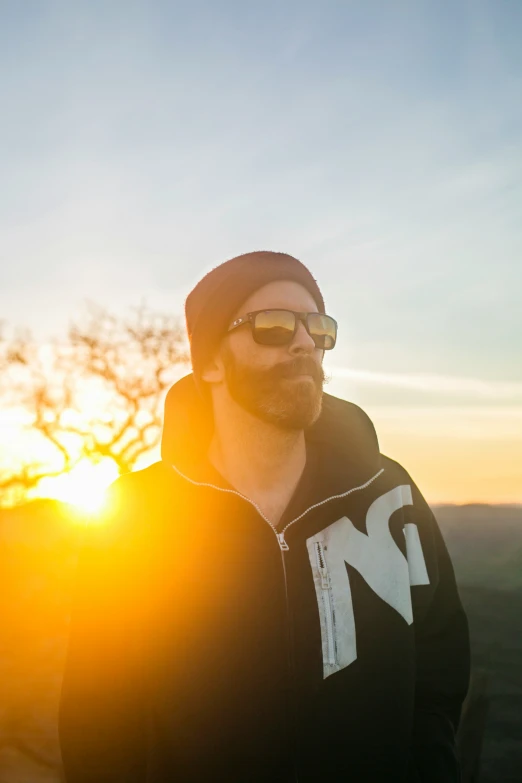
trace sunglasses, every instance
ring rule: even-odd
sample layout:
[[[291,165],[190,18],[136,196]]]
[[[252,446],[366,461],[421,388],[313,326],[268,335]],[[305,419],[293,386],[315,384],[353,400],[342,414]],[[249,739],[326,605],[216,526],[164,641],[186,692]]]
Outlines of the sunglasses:
[[[314,341],[316,348],[327,350],[334,348],[337,335],[337,322],[330,316],[318,313],[295,312],[283,309],[273,309],[250,312],[235,320],[229,327],[229,332],[241,325],[247,323],[251,325],[253,338],[256,343],[263,345],[279,346],[289,344],[295,335],[300,321],[304,324],[307,332]]]

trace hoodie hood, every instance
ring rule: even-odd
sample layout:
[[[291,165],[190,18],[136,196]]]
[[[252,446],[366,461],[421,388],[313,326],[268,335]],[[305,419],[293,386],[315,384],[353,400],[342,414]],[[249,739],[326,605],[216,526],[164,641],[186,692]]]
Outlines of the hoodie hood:
[[[323,392],[322,410],[318,419],[305,433],[306,446],[314,446],[327,458],[329,472],[333,482],[332,486],[345,486],[366,481],[383,469],[377,435],[373,423],[364,410],[355,404]],[[168,392],[165,403],[164,423],[161,447],[161,459],[189,477],[194,474],[196,467],[205,456],[213,433],[213,418],[211,404],[204,401],[198,393],[192,372],[174,384]]]

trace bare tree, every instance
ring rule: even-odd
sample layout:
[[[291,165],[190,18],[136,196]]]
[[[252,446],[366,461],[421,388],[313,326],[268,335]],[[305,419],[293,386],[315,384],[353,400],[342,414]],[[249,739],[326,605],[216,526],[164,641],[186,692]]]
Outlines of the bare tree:
[[[28,332],[19,332],[10,338],[0,335],[0,395],[4,408],[22,408],[28,416],[28,427],[50,446],[54,455],[54,467],[28,460],[0,476],[1,497],[23,497],[45,477],[59,475],[70,470],[81,460],[87,458],[94,463],[108,457],[113,460],[121,473],[132,470],[139,458],[157,445],[161,435],[161,417],[164,394],[188,360],[187,346],[178,318],[151,312],[144,306],[133,309],[131,317],[119,317],[91,303],[84,319],[71,325],[65,340],[55,340],[45,346],[38,344]]]

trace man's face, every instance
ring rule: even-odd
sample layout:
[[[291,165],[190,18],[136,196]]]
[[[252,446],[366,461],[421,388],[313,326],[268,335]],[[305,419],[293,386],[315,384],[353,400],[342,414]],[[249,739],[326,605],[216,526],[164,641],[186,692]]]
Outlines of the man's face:
[[[262,420],[287,430],[303,430],[315,422],[321,410],[324,376],[322,365],[324,350],[316,348],[303,323],[299,322],[298,328],[291,343],[281,346],[265,346],[254,342],[251,325],[244,324],[232,331],[223,338],[217,361],[222,367],[223,377],[230,395],[240,406]],[[302,312],[318,312],[316,303],[310,293],[300,284],[290,281],[275,281],[260,288],[245,301],[232,317],[230,322],[251,311],[279,308]]]

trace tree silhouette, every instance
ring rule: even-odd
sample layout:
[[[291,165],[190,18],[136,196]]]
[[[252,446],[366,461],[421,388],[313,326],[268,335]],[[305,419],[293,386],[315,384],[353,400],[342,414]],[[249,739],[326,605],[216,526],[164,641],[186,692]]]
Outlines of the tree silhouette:
[[[121,473],[131,471],[139,458],[158,444],[161,436],[162,397],[189,359],[183,331],[177,317],[150,312],[144,305],[133,309],[130,317],[120,317],[92,303],[87,306],[86,316],[71,325],[64,339],[41,345],[26,331],[19,331],[9,338],[0,333],[0,398],[5,408],[22,409],[27,418],[27,427],[40,436],[50,449],[54,459],[45,462],[28,459],[0,474],[0,501],[22,500],[43,478],[60,475],[70,470],[85,457],[95,463],[107,457],[112,459]]]

